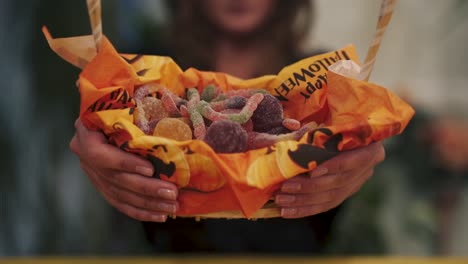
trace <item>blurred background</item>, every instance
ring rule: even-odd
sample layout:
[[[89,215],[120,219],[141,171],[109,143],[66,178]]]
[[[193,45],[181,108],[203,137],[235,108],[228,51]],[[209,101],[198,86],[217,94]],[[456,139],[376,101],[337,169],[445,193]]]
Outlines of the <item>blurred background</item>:
[[[443,255],[468,256],[468,154],[468,74],[468,56],[465,49],[468,38],[468,0],[414,0],[399,2],[377,59],[371,81],[394,91],[413,105],[418,112],[404,134],[386,141],[387,160],[377,168],[373,178],[354,196],[344,204],[328,240],[327,255]],[[50,50],[40,30],[46,24],[55,38],[91,34],[85,1],[31,0],[18,1],[2,0],[0,6],[0,75],[2,86],[0,121],[2,125],[0,171],[0,256],[37,255],[132,255],[153,254],[145,239],[140,223],[115,212],[100,196],[79,168],[79,160],[70,152],[68,145],[74,131],[73,125],[79,110],[79,95],[74,84],[80,71],[62,60]],[[316,0],[315,24],[309,36],[308,46],[333,50],[354,42],[362,61],[373,37],[380,1],[370,0]],[[135,53],[160,40],[160,29],[164,27],[169,15],[163,1],[149,0],[116,0],[103,2],[103,20],[104,32],[121,53]]]

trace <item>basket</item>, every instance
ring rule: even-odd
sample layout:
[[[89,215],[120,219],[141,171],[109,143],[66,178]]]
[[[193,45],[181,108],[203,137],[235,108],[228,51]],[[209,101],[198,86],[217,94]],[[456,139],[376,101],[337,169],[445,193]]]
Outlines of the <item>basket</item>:
[[[383,87],[368,82],[383,35],[391,17],[395,1],[383,0],[376,33],[362,68],[357,67],[358,60],[355,50],[351,45],[329,53],[307,58],[285,67],[275,76],[270,75],[248,80],[244,80],[222,73],[200,71],[192,68],[183,72],[171,58],[156,56],[119,54],[102,34],[100,0],[89,0],[88,4],[93,36],[54,39],[44,27],[44,33],[52,49],[63,58],[72,64],[83,69],[78,82],[81,96],[80,117],[84,125],[90,129],[101,129],[109,138],[112,143],[124,150],[146,158],[154,164],[158,178],[180,185],[179,200],[181,207],[176,216],[202,218],[246,218],[250,219],[280,217],[280,211],[270,199],[273,194],[284,180],[312,170],[321,163],[336,155],[341,151],[357,148],[402,133],[415,112],[411,106]],[[200,140],[180,141],[146,135],[133,124],[132,113],[136,105],[132,98],[135,88],[148,83],[156,83],[169,89],[177,95],[182,95],[187,87],[204,87],[212,83],[224,91],[262,87],[281,99],[286,117],[292,117],[303,122],[315,121],[324,125],[306,133],[298,140],[281,141],[271,146],[242,153],[226,154],[215,153],[207,144]],[[354,94],[352,101],[342,95],[348,93]],[[287,87],[293,80],[297,84],[292,90]]]

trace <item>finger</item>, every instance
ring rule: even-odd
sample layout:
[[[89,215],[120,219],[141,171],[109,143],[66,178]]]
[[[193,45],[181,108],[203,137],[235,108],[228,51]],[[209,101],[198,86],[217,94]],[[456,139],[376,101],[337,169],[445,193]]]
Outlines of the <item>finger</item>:
[[[375,169],[373,164],[369,164],[365,167],[358,167],[354,170],[350,171],[333,173],[327,174],[323,176],[317,177],[311,177],[306,174],[302,174],[294,177],[282,183],[279,193],[305,193],[303,194],[321,192],[334,189],[340,188],[353,183],[359,180],[359,178],[364,177],[367,171]]]
[[[281,211],[281,216],[284,218],[299,218],[318,214],[332,209],[338,206],[341,202],[327,202],[329,203],[325,203],[317,205],[312,205],[304,207],[292,207],[282,208]]]
[[[303,193],[303,194],[321,192],[334,189],[340,188],[350,184],[356,181],[361,177],[363,177],[366,171],[373,167],[365,167],[363,168],[357,168],[360,170],[353,171],[341,172],[333,174],[328,174],[323,176],[317,177],[310,177],[306,175],[299,175],[292,178],[284,182],[281,186],[280,192],[283,193],[298,193],[296,194]]]
[[[124,214],[130,217],[140,221],[161,222],[165,222],[167,219],[167,214],[162,212],[155,212],[137,208],[128,204],[120,202],[120,201],[112,197],[110,193],[106,191],[105,185],[100,178],[97,173],[93,170],[87,165],[83,163],[81,168],[87,173],[88,177],[97,188],[106,201],[115,208]]]
[[[343,187],[320,192],[315,193],[299,194],[287,194],[281,193],[275,196],[275,202],[281,207],[302,207],[312,205],[316,205],[333,202],[342,202],[359,189],[373,173],[373,169],[369,169],[360,177],[355,181]]]
[[[322,176],[326,174],[344,172],[354,170],[360,167],[367,167],[370,165],[374,166],[381,162],[385,159],[385,151],[382,144],[380,142],[376,142],[364,147],[353,150],[343,152],[339,154],[335,157],[323,163],[313,170],[311,171],[310,176],[313,177],[317,177]]]
[[[79,156],[80,150],[78,139],[77,135],[75,134],[70,142],[69,146],[71,151],[74,153],[78,156]]]
[[[77,135],[79,140],[85,142],[89,140],[93,140],[93,142],[101,143],[102,144],[107,143],[107,141],[105,137],[102,133],[95,131],[90,130],[85,127],[80,120],[81,119],[77,119],[75,123],[76,135]]]
[[[347,199],[349,198],[358,192],[364,184],[365,182],[364,183],[355,185],[350,191],[346,198]]]
[[[346,197],[351,191],[355,186],[347,186],[347,187],[336,189],[330,190],[323,192],[311,194],[298,194],[292,195],[288,194],[282,194],[276,195],[275,199],[275,203],[282,207],[301,207],[305,206],[318,205],[332,202],[337,201],[343,201]]]
[[[110,186],[109,191],[112,195],[112,197],[119,201],[132,206],[142,209],[150,211],[158,211],[172,214],[176,213],[177,209],[177,201],[172,201],[161,199],[156,199],[152,197],[140,195],[129,191],[124,189],[117,186]]]
[[[84,171],[88,178],[91,182],[99,191],[103,190],[105,186],[99,178],[98,174],[89,166],[85,163],[84,162],[80,162],[80,166],[83,171]]]
[[[152,177],[154,173],[154,168],[150,162],[134,154],[128,153],[108,143],[104,135],[100,132],[90,131],[78,120],[76,123],[78,140],[81,146],[85,146],[81,152],[80,158],[85,160],[88,163],[98,167],[119,170],[131,173],[136,173],[145,176]]]
[[[116,200],[110,198],[109,203],[110,203],[118,210],[128,216],[132,218],[140,221],[151,222],[165,222],[167,219],[167,214],[162,212],[155,212],[149,211],[134,207],[130,205],[124,203],[120,203]]]
[[[177,199],[178,193],[178,189],[173,183],[152,178],[149,178],[135,174],[110,170],[104,170],[103,174],[103,178],[107,181],[129,191],[145,196],[164,199],[174,201]]]
[[[368,170],[364,176],[362,181],[357,182],[354,186],[349,193],[346,198],[347,199],[359,191],[363,185],[367,182],[368,179],[372,177],[374,173],[374,169],[373,168],[369,170]]]
[[[82,123],[80,118],[78,117],[75,121],[74,125],[75,129],[78,129],[81,125],[82,127]]]

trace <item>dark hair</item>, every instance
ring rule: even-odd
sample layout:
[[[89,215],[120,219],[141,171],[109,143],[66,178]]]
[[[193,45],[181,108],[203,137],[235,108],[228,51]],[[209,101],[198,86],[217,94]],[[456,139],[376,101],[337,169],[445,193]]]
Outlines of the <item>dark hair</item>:
[[[212,40],[216,33],[215,29],[210,23],[207,17],[203,14],[201,0],[180,0],[178,1],[170,0],[165,2],[169,8],[170,20],[169,32],[167,33],[168,42],[172,55],[176,62],[184,69],[190,67],[194,67],[204,70],[213,70]],[[276,0],[276,7],[265,28],[259,33],[258,37],[266,40],[272,44],[265,47],[263,57],[265,61],[262,65],[262,69],[258,69],[258,74],[273,74],[292,61],[291,59],[300,55],[303,42],[305,39],[312,23],[312,18],[313,6],[310,0],[294,0],[288,1],[280,0]]]

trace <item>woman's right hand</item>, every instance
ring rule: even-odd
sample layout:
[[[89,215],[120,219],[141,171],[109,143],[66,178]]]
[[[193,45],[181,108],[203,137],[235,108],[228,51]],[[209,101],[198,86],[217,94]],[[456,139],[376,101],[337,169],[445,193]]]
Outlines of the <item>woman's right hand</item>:
[[[141,221],[162,222],[166,221],[168,214],[174,214],[178,208],[178,204],[177,200],[178,190],[176,186],[172,183],[152,178],[154,168],[150,162],[138,156],[126,152],[108,143],[104,135],[101,132],[89,131],[78,118],[75,124],[76,132],[70,143],[70,148],[80,159],[81,168],[85,171],[90,180],[107,201],[114,207],[128,216]]]

